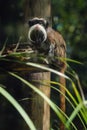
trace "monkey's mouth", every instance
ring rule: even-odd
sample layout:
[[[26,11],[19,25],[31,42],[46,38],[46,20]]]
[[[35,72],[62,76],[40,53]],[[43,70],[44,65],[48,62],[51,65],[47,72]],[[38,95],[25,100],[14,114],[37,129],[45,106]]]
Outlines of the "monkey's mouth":
[[[38,24],[37,24],[33,26],[29,29],[28,36],[29,40],[33,43],[38,44],[43,43],[47,38],[47,34],[43,26],[42,26]]]

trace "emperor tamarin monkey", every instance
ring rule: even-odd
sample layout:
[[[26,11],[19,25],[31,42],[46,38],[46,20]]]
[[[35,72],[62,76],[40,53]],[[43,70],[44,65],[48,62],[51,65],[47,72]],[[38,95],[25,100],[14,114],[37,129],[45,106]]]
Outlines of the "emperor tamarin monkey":
[[[48,63],[52,65],[61,69],[65,69],[65,64],[62,58],[65,58],[66,56],[66,45],[64,40],[61,34],[58,32],[52,29],[49,25],[48,21],[42,18],[38,18],[36,17],[32,19],[30,19],[28,23],[30,28],[29,27],[28,37],[30,45],[33,50],[37,50],[39,52],[37,53],[42,53],[47,56]]]
[[[62,73],[64,73],[66,69],[66,64],[63,59],[66,57],[66,45],[64,40],[62,36],[59,32],[56,31],[51,28],[46,20],[42,18],[34,18],[30,20],[29,21],[29,26],[30,28],[28,34],[28,38],[30,42],[30,45],[32,49],[37,51],[40,54],[44,54],[49,65],[53,65],[51,66],[56,68],[55,69],[59,70]],[[62,94],[60,94],[60,108],[64,113],[65,111],[65,99],[64,95],[65,93],[65,89],[64,87],[60,87],[60,90]],[[61,85],[62,83],[62,86],[65,86],[66,82],[65,84],[65,78],[63,76],[59,76],[59,81]],[[60,121],[60,129],[63,130],[64,130],[64,126]]]

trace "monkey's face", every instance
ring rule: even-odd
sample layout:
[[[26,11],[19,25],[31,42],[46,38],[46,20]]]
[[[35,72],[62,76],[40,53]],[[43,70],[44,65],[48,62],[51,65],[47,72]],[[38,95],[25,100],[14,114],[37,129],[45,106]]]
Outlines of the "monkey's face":
[[[45,43],[44,42],[47,38],[47,34],[46,29],[48,25],[48,23],[45,19],[39,18],[41,19],[37,18],[32,18],[34,19],[29,20],[29,26],[30,28],[28,34],[28,36],[29,40],[33,43],[31,44],[40,45],[41,43]]]

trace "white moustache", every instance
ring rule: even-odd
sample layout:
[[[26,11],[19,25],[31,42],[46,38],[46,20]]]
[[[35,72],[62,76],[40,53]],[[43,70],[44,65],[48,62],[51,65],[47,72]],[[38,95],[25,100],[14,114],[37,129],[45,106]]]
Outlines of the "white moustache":
[[[31,37],[31,32],[36,29],[37,29],[43,32],[44,38],[45,39],[41,42],[43,42],[47,39],[47,35],[46,31],[43,26],[40,25],[40,24],[36,24],[31,27],[30,28],[28,33],[28,37],[31,42],[36,42],[32,40]]]

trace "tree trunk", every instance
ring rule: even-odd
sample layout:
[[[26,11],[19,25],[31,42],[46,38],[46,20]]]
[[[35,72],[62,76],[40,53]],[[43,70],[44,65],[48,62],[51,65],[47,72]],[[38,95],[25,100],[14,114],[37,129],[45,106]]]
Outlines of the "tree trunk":
[[[25,13],[25,20],[29,19],[27,18],[36,17],[46,17],[44,18],[52,16],[51,15],[51,4],[50,0],[25,0],[25,5],[24,3],[25,7],[24,11]]]
[[[35,125],[37,130],[49,130],[50,128],[50,107],[45,100],[41,98],[42,97],[38,95],[38,94],[33,91],[32,94],[32,99],[34,99],[30,105],[31,111],[30,116],[31,114],[31,118]],[[25,20],[28,20],[29,18],[36,17],[40,17],[45,18],[43,17],[47,18],[51,16],[51,7],[50,0],[25,0]],[[38,84],[33,82],[33,80],[36,81],[34,80],[39,81],[37,80],[46,81],[50,81],[50,72],[37,72],[29,74],[29,77],[32,77],[28,79],[41,91],[49,98],[50,98],[50,87],[44,86],[43,84],[39,84],[38,82]],[[50,84],[47,85],[50,86]]]
[[[31,118],[33,121],[37,129],[38,130],[49,130],[50,128],[50,108],[48,104],[43,98],[33,91],[32,94],[32,100],[33,98],[31,105],[31,110],[32,110],[31,114]],[[45,82],[49,80],[50,80],[50,72],[36,72],[38,73],[33,73],[28,76],[31,77],[29,80],[31,79],[31,82],[42,92],[49,98],[50,98],[50,85],[49,83],[45,86],[43,82]],[[34,82],[33,81],[33,80],[37,82],[36,83]],[[42,83],[39,83],[40,80]]]

